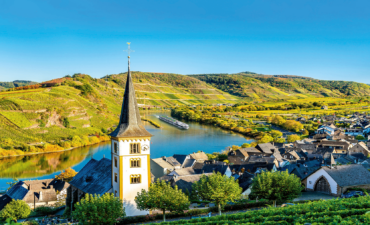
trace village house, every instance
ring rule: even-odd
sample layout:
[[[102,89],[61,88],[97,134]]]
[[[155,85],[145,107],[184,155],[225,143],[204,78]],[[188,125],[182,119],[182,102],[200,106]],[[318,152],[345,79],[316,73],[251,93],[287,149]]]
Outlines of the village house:
[[[79,202],[87,194],[95,194],[102,195],[106,193],[112,193],[112,175],[111,177],[112,169],[112,160],[104,158],[100,160],[91,159],[80,171],[73,179],[70,183],[70,185],[67,191],[66,206],[73,210],[75,203]],[[114,193],[116,197],[118,193]]]
[[[167,161],[167,157],[163,156],[164,157],[154,159],[150,159],[150,163],[151,171],[155,178],[156,179],[161,177],[170,173],[177,168],[178,169],[182,168],[180,164],[176,167]]]
[[[303,181],[307,191],[315,191],[336,196],[340,196],[349,188],[353,188],[357,187],[359,188],[370,189],[370,172],[361,165],[359,164],[350,164],[352,165],[329,166],[324,166],[314,172],[306,178]]]
[[[66,182],[61,180],[51,179],[47,179],[45,180],[19,181],[3,195],[0,198],[0,210],[2,210],[7,204],[13,200],[23,200],[32,208],[43,206],[53,206],[59,201],[63,202],[65,198],[67,193],[67,189],[70,185]]]
[[[208,160],[208,156],[202,151],[195,153],[194,151],[191,155],[190,153],[190,159],[193,159],[197,161],[198,162],[203,162],[207,160]]]
[[[369,149],[365,143],[363,142],[359,142],[359,143],[354,145],[351,149],[351,152],[356,153],[362,153],[367,157],[369,157],[370,153]]]

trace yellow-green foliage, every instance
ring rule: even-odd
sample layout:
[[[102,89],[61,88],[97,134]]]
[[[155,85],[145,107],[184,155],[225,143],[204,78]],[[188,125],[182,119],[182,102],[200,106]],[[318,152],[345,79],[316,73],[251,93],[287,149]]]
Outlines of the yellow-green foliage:
[[[17,126],[21,128],[25,128],[31,126],[32,124],[25,116],[22,112],[18,112],[4,111],[0,111],[0,113],[10,121]]]

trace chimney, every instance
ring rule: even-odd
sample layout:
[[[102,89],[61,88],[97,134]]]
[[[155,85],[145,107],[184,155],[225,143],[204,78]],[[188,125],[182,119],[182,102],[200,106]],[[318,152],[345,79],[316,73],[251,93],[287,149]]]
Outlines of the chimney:
[[[43,198],[42,193],[42,191],[40,191],[39,196],[39,201],[40,201],[44,200],[41,198]]]
[[[166,156],[162,156],[162,159],[166,161]]]
[[[28,189],[29,190],[31,190],[31,184],[29,184]]]

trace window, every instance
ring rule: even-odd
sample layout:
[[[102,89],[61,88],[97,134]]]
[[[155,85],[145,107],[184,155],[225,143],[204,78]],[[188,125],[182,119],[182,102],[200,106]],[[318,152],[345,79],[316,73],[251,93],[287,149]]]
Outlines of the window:
[[[115,197],[117,197],[117,191],[115,191]]]
[[[140,143],[133,143],[131,144],[130,145],[130,153],[133,154],[139,154],[140,152]]]
[[[132,184],[136,184],[141,183],[141,175],[139,174],[135,175],[131,175],[130,178],[130,183]]]
[[[115,182],[118,182],[118,178],[117,173],[115,173],[115,177],[114,178]]]
[[[114,158],[114,164],[116,168],[117,166],[117,157]]]
[[[130,167],[133,168],[137,167],[141,167],[141,162],[140,158],[131,158],[130,161]]]
[[[114,142],[114,153],[117,153],[118,149],[118,146],[116,142]]]

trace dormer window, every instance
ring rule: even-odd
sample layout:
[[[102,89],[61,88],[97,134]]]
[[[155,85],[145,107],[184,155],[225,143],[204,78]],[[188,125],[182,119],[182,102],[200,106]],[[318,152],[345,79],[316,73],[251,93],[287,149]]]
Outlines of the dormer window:
[[[140,154],[140,143],[131,143],[130,146],[130,154]]]

